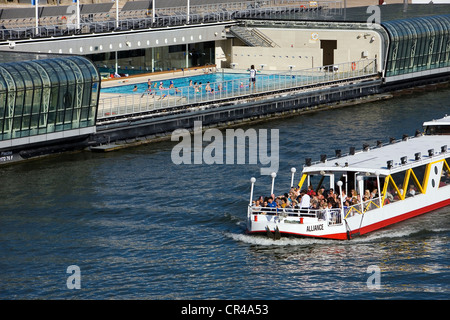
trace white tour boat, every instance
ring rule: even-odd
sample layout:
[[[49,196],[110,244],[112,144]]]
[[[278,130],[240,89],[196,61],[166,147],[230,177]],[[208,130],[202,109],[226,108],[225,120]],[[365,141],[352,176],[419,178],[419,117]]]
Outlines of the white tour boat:
[[[401,140],[390,139],[390,143],[384,144],[378,141],[377,146],[371,147],[364,145],[362,150],[356,151],[353,147],[348,154],[342,155],[340,150],[336,150],[336,156],[328,160],[324,154],[319,162],[311,163],[311,158],[306,160],[298,187],[292,187],[289,192],[273,201],[274,195],[265,199],[253,199],[253,189],[255,178],[251,179],[251,194],[248,209],[247,231],[251,234],[264,234],[276,239],[282,236],[293,236],[335,239],[349,239],[419,215],[442,207],[450,205],[450,153],[447,147],[450,141],[450,116],[446,116],[442,119],[424,122],[424,133],[416,132],[414,137],[403,136]],[[292,168],[291,186],[293,185],[295,168]],[[272,174],[272,194],[274,181],[276,174]],[[313,194],[306,191],[312,188]]]

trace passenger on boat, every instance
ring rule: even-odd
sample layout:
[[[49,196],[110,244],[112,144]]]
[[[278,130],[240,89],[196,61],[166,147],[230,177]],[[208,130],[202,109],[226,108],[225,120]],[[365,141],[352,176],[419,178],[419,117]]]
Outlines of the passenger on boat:
[[[328,199],[332,198],[335,202],[337,198],[337,194],[334,193],[334,189],[332,188],[330,188],[328,192],[327,197]]]
[[[377,189],[373,189],[373,191],[371,193],[371,199],[374,199],[378,197],[378,191]]]
[[[298,201],[294,199],[295,200],[292,200],[290,208],[295,209],[298,205]]]
[[[393,202],[394,201],[394,197],[393,195],[394,191],[391,189],[392,190],[387,190],[386,193],[386,197],[384,198],[388,199],[389,202]]]
[[[320,200],[324,200],[325,198],[324,194],[325,190],[326,189],[322,186],[317,192],[317,198]]]
[[[443,172],[440,183],[439,182],[439,187],[442,187],[450,184],[450,173],[448,172]]]
[[[272,197],[269,197],[268,200],[268,205],[266,205],[270,208],[276,208],[277,206],[276,202],[274,201]]]
[[[315,210],[319,209],[320,204],[317,198],[317,196],[316,198],[315,196],[311,198],[310,203],[310,208]]]
[[[359,203],[360,201],[360,197],[358,193],[357,193],[355,189],[352,189],[351,192],[351,202],[349,203],[353,204],[351,205]]]
[[[301,198],[300,207],[302,210],[308,210],[310,207],[310,201],[311,197],[308,195],[306,190],[302,190],[300,194],[301,194]]]
[[[333,204],[330,202],[328,202],[327,207],[325,210],[325,219],[328,221],[332,221],[333,217]]]
[[[450,184],[450,172],[447,172],[444,179],[443,180],[447,185]]]
[[[412,197],[415,196],[416,192],[415,187],[414,189],[414,185],[410,185],[410,187],[409,188],[406,196],[408,197]]]
[[[345,190],[341,190],[341,194],[337,197],[340,202],[341,197],[342,199],[342,201],[346,201],[348,197],[347,196]]]
[[[311,184],[308,188],[307,194],[310,196],[315,196],[316,194],[316,192],[314,190],[312,185]]]
[[[253,208],[253,212],[257,213],[261,213],[260,211],[261,209],[260,200],[256,200],[255,202],[254,200]]]

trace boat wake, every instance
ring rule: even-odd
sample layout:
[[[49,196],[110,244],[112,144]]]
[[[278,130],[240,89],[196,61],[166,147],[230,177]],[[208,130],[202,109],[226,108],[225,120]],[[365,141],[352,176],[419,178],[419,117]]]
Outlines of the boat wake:
[[[242,234],[230,233],[226,235],[236,241],[242,242],[253,245],[266,246],[295,246],[317,244],[328,242],[332,241],[335,242],[335,240],[330,240],[311,238],[305,238],[283,237],[280,239],[276,240],[269,238],[265,236],[254,235]]]
[[[360,243],[380,242],[381,241],[401,239],[405,238],[412,239],[417,239],[429,237],[449,232],[450,230],[446,228],[420,229],[414,228],[390,228],[388,229],[384,229],[365,235],[353,238],[351,241],[333,240],[326,239],[310,238],[283,237],[279,240],[275,240],[262,235],[250,235],[243,233],[227,233],[226,236],[236,241],[246,243],[251,245],[266,246],[298,246],[316,244],[339,243],[343,244]]]
[[[408,239],[417,239],[429,237],[440,234],[449,232],[449,230],[444,228],[428,229],[423,229],[410,228],[406,229],[402,229],[398,230],[390,229],[377,231],[372,233],[368,235],[364,235],[360,237],[354,239],[354,241],[365,242],[375,241],[387,239],[393,240],[394,239],[399,239],[403,238],[408,237]]]

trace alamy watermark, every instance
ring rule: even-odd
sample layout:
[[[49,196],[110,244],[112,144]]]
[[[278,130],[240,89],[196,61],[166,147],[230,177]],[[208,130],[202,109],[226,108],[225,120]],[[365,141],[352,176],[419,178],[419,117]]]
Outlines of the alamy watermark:
[[[375,5],[372,5],[367,8],[366,13],[371,14],[367,20],[367,24],[368,28],[373,29],[380,29],[381,27],[380,22],[381,24],[381,11],[380,7]]]
[[[67,278],[66,285],[68,289],[81,289],[81,272],[79,266],[75,265],[71,265],[67,267],[66,273],[70,274],[71,275]]]
[[[381,289],[381,271],[379,267],[375,265],[371,265],[367,267],[366,273],[370,274],[370,275],[367,280],[366,284],[368,289],[377,289],[375,290]]]
[[[261,175],[269,175],[273,172],[277,172],[279,167],[279,129],[270,129],[270,134],[268,129],[261,129],[257,130],[250,128],[246,130],[240,129],[226,129],[224,134],[221,130],[214,128],[203,130],[202,121],[194,121],[194,127],[192,137],[190,131],[186,129],[176,129],[171,136],[171,140],[180,142],[172,148],[171,157],[172,162],[177,165],[184,164],[259,164],[266,166],[260,169]],[[208,143],[205,147],[204,142]]]

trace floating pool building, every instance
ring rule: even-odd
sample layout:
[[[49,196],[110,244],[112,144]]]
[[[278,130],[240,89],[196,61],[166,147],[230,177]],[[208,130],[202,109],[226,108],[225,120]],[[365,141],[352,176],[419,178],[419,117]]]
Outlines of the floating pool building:
[[[318,109],[347,101],[366,101],[386,97],[386,92],[430,84],[448,85],[450,78],[450,5],[396,5],[374,6],[381,13],[381,23],[369,23],[367,8],[343,8],[341,1],[316,1],[312,2],[279,0],[260,2],[221,1],[217,0],[192,1],[189,8],[184,0],[164,1],[160,8],[152,8],[153,1],[124,2],[118,10],[112,3],[91,5],[82,4],[80,15],[73,15],[74,6],[44,6],[38,10],[27,8],[0,8],[0,164],[65,151],[87,149],[98,151],[112,150],[118,147],[145,142],[180,128],[193,128],[194,121],[201,121],[205,127],[270,116]],[[127,75],[202,67],[208,65],[222,71],[246,73],[251,64],[259,70],[255,89],[238,84],[248,82],[247,75],[242,79],[212,83],[213,91],[194,93],[190,87],[177,88],[177,93],[157,91],[157,95],[125,94],[101,94],[102,80],[113,74]],[[35,12],[39,18],[35,25]]]
[[[100,79],[97,69],[90,60],[79,56],[69,56],[0,63],[0,158],[4,162],[8,160],[19,160],[50,153],[54,150],[69,149],[86,145],[89,135],[96,132],[96,115],[99,97]]]

